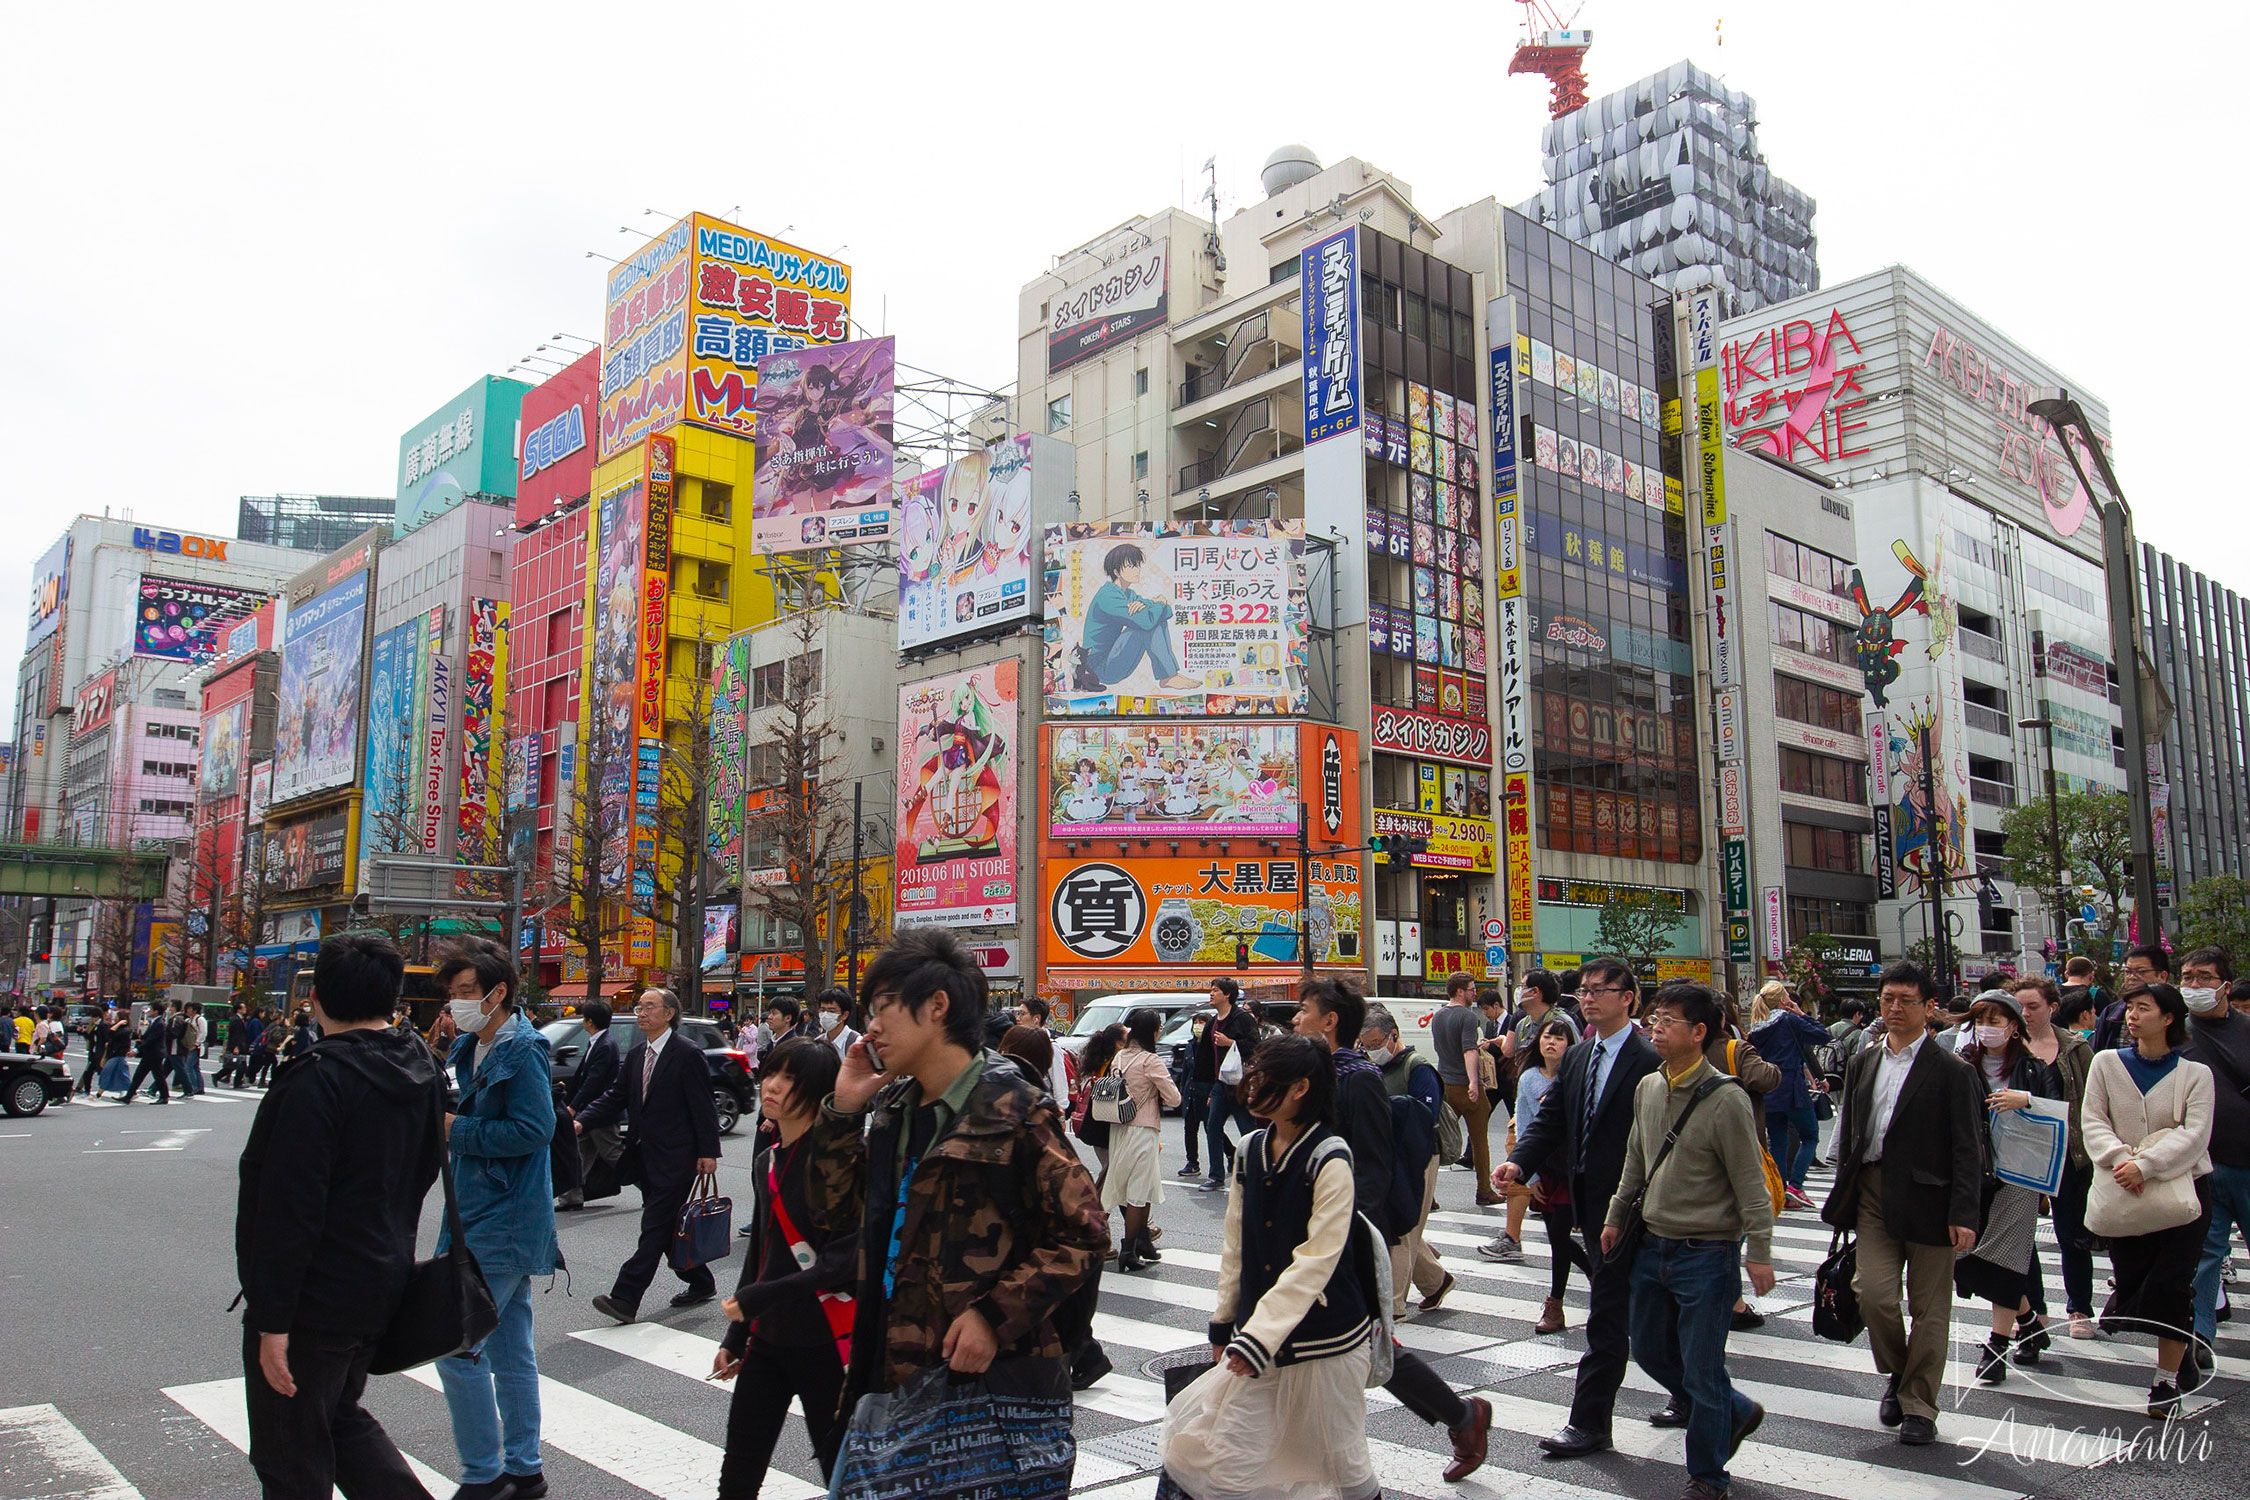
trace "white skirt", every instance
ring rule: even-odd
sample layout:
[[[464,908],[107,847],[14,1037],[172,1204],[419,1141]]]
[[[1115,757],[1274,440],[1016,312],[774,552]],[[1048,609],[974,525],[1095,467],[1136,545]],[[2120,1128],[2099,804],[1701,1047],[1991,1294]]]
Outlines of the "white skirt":
[[[1113,1211],[1122,1206],[1152,1206],[1163,1201],[1160,1161],[1160,1130],[1137,1126],[1117,1126],[1112,1129],[1109,1161],[1101,1189],[1101,1200],[1105,1209]]]
[[[1365,1500],[1380,1493],[1367,1446],[1365,1388],[1371,1354],[1364,1341],[1345,1355],[1272,1367],[1257,1377],[1235,1376],[1222,1362],[1187,1387],[1168,1405],[1163,1425],[1164,1472],[1180,1491],[1196,1500]]]

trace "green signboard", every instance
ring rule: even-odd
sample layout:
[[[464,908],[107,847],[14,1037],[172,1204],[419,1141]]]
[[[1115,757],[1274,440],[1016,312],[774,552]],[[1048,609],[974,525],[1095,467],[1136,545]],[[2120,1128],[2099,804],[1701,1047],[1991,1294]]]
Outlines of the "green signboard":
[[[472,494],[511,500],[516,491],[515,432],[527,383],[486,375],[407,432],[400,440],[395,534],[402,535],[459,506]]]
[[[1722,852],[1725,909],[1730,914],[1740,913],[1746,916],[1750,909],[1747,842],[1743,836],[1732,836],[1725,839]]]

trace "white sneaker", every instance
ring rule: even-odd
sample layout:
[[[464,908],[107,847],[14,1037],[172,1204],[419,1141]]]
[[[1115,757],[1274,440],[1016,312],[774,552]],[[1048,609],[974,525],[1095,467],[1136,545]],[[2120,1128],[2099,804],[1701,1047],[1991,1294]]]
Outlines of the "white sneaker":
[[[1503,1232],[1494,1239],[1477,1246],[1475,1251],[1483,1258],[1497,1262],[1514,1263],[1523,1261],[1524,1257],[1520,1244],[1514,1237]]]

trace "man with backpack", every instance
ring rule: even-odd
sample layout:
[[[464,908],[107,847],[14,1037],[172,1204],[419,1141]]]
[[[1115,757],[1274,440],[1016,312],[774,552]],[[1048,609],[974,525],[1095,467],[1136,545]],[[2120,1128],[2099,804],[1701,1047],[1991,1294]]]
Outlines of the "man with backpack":
[[[1385,1005],[1370,1005],[1360,1039],[1360,1048],[1379,1069],[1390,1104],[1397,1154],[1394,1172],[1418,1190],[1412,1227],[1390,1249],[1394,1320],[1404,1318],[1409,1284],[1422,1294],[1421,1311],[1435,1311],[1454,1287],[1455,1281],[1425,1240],[1428,1218],[1434,1207],[1439,1165],[1463,1149],[1465,1135],[1456,1116],[1446,1115],[1439,1072],[1403,1045],[1395,1017]]]
[[[1389,1098],[1378,1067],[1362,1052],[1340,1043],[1343,1038],[1359,1039],[1367,1027],[1367,1002],[1355,989],[1336,980],[1320,977],[1302,985],[1293,1029],[1329,1047],[1336,1072],[1334,1127],[1352,1153],[1355,1208],[1393,1245],[1404,1238],[1405,1223],[1413,1221],[1412,1194],[1398,1174],[1398,1153]],[[1457,1483],[1484,1463],[1492,1417],[1491,1403],[1481,1397],[1462,1398],[1412,1350],[1394,1349],[1391,1377],[1383,1387],[1424,1420],[1448,1429],[1455,1457],[1443,1474],[1447,1483]]]

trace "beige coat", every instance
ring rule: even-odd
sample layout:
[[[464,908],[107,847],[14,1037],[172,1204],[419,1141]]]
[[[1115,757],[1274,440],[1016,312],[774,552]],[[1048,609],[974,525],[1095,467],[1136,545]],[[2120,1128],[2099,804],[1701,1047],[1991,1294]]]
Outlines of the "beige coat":
[[[2081,1116],[2084,1144],[2095,1168],[2086,1218],[2088,1229],[2109,1239],[2150,1233],[2194,1221],[2200,1213],[2193,1180],[2213,1170],[2207,1149],[2213,1122],[2214,1082],[2208,1066],[2184,1058],[2144,1097],[2116,1050],[2097,1053],[2087,1078]],[[2127,1159],[2139,1163],[2144,1179],[2143,1192],[2134,1195],[2116,1184],[2110,1173]]]

